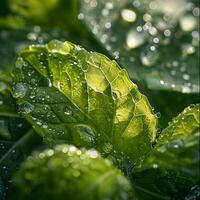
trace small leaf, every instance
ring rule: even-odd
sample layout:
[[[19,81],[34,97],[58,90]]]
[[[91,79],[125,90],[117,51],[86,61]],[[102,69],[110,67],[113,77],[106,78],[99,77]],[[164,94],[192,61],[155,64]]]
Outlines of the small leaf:
[[[146,190],[149,192],[153,192],[160,195],[165,194],[169,199],[173,198],[178,199],[182,199],[193,185],[198,183],[200,179],[199,173],[200,151],[199,143],[200,139],[199,126],[199,105],[194,105],[194,106],[186,108],[180,115],[173,119],[169,126],[162,132],[154,148],[150,153],[148,157],[142,162],[140,167],[133,169],[134,173],[132,175],[133,182],[136,186],[134,187],[138,188],[139,192]],[[161,181],[163,182],[161,185]]]
[[[188,136],[188,135],[197,133],[199,131],[200,121],[200,106],[198,103],[197,105],[193,104],[192,105],[188,107],[179,115],[170,122],[168,127],[162,131],[161,135],[160,136],[157,141],[156,148],[160,147],[168,142],[172,140],[179,139],[183,139]]]
[[[97,151],[93,150],[78,149],[74,146],[64,145],[59,145],[52,149],[48,149],[42,152],[36,152],[31,156],[22,164],[20,169],[14,177],[13,181],[14,187],[11,193],[12,199],[29,200],[39,199],[46,200],[53,200],[57,199],[59,200],[67,198],[76,200],[85,199],[91,200],[95,199],[99,200],[106,199],[111,199],[116,200],[121,199],[128,200],[132,194],[131,184],[118,169],[114,167],[110,161],[101,157],[100,156]]]
[[[96,38],[109,53],[113,57],[123,66],[127,68],[131,78],[145,82],[148,87],[152,89],[163,90],[178,91],[184,93],[199,93],[199,77],[198,50],[199,46],[198,21],[198,2],[190,0],[165,1],[161,0],[142,0],[138,1],[126,0],[105,1],[81,0],[81,11],[80,15]]]
[[[125,154],[125,158],[135,162],[143,156],[150,150],[156,135],[156,119],[146,97],[139,92],[136,85],[131,82],[125,70],[120,68],[115,61],[111,61],[106,57],[101,54],[93,52],[88,52],[82,48],[69,42],[62,42],[54,40],[44,46],[37,46],[26,49],[20,53],[20,57],[25,63],[20,70],[18,67],[14,72],[15,76],[15,84],[13,88],[13,94],[18,100],[19,109],[28,120],[39,134],[43,136],[47,143],[54,144],[60,142],[74,144],[78,146],[93,147],[97,149],[102,153],[106,155],[112,155],[116,154],[120,157]]]

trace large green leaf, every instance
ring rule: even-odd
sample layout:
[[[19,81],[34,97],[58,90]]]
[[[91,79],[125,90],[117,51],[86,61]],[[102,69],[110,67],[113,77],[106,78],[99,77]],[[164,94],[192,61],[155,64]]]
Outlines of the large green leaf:
[[[71,199],[78,200],[82,199],[93,200],[95,199],[100,200],[106,199],[119,200],[129,200],[132,192],[131,184],[118,169],[114,167],[110,161],[101,157],[100,156],[97,151],[93,150],[78,149],[74,146],[64,145],[59,145],[52,149],[48,149],[42,152],[36,152],[23,163],[19,171],[15,176],[13,180],[14,184],[14,188],[11,194],[12,199],[28,200],[56,200]]]
[[[140,167],[134,169],[133,178],[133,183],[134,183],[139,195],[147,195],[152,193],[152,198],[158,196],[158,199],[183,199],[184,195],[187,195],[189,190],[194,184],[198,184],[200,181],[199,171],[200,153],[200,147],[199,143],[200,139],[199,124],[199,105],[194,106],[186,108],[181,114],[174,119],[170,124],[161,134],[154,149],[150,154],[143,162]]]
[[[144,81],[149,88],[154,89],[176,91],[180,91],[183,93],[199,93],[199,81],[198,51],[199,47],[198,18],[199,14],[198,1],[186,0],[171,0],[167,1],[159,0],[142,0],[138,1],[126,0],[101,1],[87,0],[82,0],[81,12],[79,15],[85,22],[97,39],[118,62],[127,68],[131,78],[136,79],[140,81]]]
[[[17,61],[22,61],[21,66],[15,69],[15,84],[13,88],[13,94],[18,100],[19,109],[28,120],[39,134],[43,136],[47,143],[53,144],[61,142],[65,142],[78,145],[79,146],[94,147],[104,154],[109,155],[117,154],[120,157],[125,154],[125,158],[135,162],[145,155],[150,150],[156,135],[156,119],[146,97],[139,92],[136,85],[131,82],[125,70],[120,68],[115,61],[110,60],[101,54],[93,52],[88,52],[82,48],[69,42],[62,42],[55,40],[45,45],[37,46],[33,46],[22,51]]]

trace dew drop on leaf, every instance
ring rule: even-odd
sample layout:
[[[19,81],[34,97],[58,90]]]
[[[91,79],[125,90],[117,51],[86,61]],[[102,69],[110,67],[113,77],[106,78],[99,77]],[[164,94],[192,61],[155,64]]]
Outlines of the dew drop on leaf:
[[[34,109],[34,105],[30,104],[32,103],[26,102],[24,105],[24,112],[28,114],[29,113],[33,111]]]
[[[113,145],[110,143],[106,143],[102,146],[104,147],[102,148],[105,153],[111,153],[113,149]]]
[[[47,44],[47,48],[49,52],[54,53],[59,53],[65,55],[69,54],[71,47],[69,43],[64,43],[60,41],[56,40],[53,40]]]
[[[171,149],[177,149],[182,147],[183,145],[183,141],[179,139],[176,139],[172,141],[168,144],[168,148]]]
[[[17,83],[13,88],[13,96],[16,98],[22,98],[26,95],[27,89],[26,85],[23,83]]]
[[[88,144],[90,144],[94,142],[95,141],[95,137],[96,137],[95,133],[92,128],[88,126],[83,124],[78,124],[80,125],[76,125],[75,128],[77,131],[79,135],[81,141],[86,142]]]
[[[26,64],[22,57],[18,57],[15,63],[16,68],[17,68],[21,69],[22,67],[26,65]]]
[[[136,13],[132,10],[128,9],[124,9],[121,11],[121,15],[123,19],[124,20],[128,22],[134,22],[135,21],[137,17]]]

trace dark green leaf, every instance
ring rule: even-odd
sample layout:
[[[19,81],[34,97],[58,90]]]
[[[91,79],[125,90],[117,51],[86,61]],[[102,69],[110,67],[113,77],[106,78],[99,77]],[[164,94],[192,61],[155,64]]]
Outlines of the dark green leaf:
[[[131,82],[125,70],[120,68],[116,62],[110,60],[101,54],[93,52],[88,52],[81,47],[68,42],[63,43],[59,41],[55,40],[49,43],[45,46],[32,46],[28,49],[22,51],[18,60],[23,61],[21,66],[15,69],[15,83],[13,95],[18,99],[18,103],[20,110],[39,134],[43,136],[46,141],[51,144],[62,142],[72,143],[79,146],[94,147],[105,155],[116,154],[120,157],[125,153],[125,157],[134,162],[141,159],[151,148],[156,135],[156,119],[146,97],[139,92],[136,85]]]
[[[79,200],[81,199],[94,200],[110,199],[115,200],[128,200],[132,192],[131,184],[118,169],[114,167],[110,161],[101,157],[96,150],[92,150],[78,149],[74,146],[64,145],[60,145],[52,149],[48,149],[42,152],[36,152],[23,163],[19,171],[15,176],[13,180],[14,186],[11,196],[14,198],[11,199],[30,200],[56,200],[70,199]]]
[[[22,136],[19,140],[11,142],[5,141],[0,140],[0,176],[2,179],[5,187],[7,190],[10,183],[11,176],[15,173],[18,168],[20,163],[24,160],[35,147],[36,146],[41,143],[40,138],[35,134],[33,130],[29,130],[29,132],[28,132]],[[5,196],[7,191],[4,191],[3,197],[4,196]]]
[[[199,53],[198,14],[198,1],[184,0],[169,1],[157,0],[148,0],[132,1],[133,0],[96,1],[90,0],[86,1],[82,0],[81,15],[84,20],[97,39],[118,62],[128,70],[131,78],[136,79],[140,81],[144,81],[149,88],[154,89],[176,91],[180,91],[183,93],[199,93],[199,68],[198,57]]]

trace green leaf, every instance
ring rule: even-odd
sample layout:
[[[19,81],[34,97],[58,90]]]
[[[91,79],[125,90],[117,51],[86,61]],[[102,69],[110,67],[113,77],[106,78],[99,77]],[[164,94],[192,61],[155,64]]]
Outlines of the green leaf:
[[[145,0],[135,1],[127,0],[121,1],[117,0],[113,1],[95,1],[89,0],[87,1],[81,0],[81,15],[87,25],[97,39],[107,50],[111,56],[116,58],[120,64],[128,70],[130,77],[145,83],[151,89],[177,91],[184,93],[199,93],[199,76],[198,51],[199,47],[198,26],[198,1],[184,0],[171,1],[155,0]]]
[[[52,149],[48,149],[42,152],[36,152],[23,163],[19,171],[13,179],[14,185],[12,193],[13,199],[18,199],[23,200],[27,199],[32,200],[38,199],[39,200],[53,200],[57,199],[59,200],[67,198],[76,200],[85,199],[91,200],[95,199],[99,200],[106,199],[110,199],[117,200],[121,199],[128,200],[132,192],[131,184],[118,169],[114,167],[110,161],[101,157],[100,156],[97,151],[93,150],[78,149],[74,146],[64,145],[59,145]]]
[[[165,130],[161,134],[154,148],[150,153],[148,157],[142,162],[140,167],[135,168],[132,176],[133,182],[138,190],[139,195],[141,195],[142,191],[147,191],[146,194],[151,193],[151,192],[155,195],[160,195],[169,199],[173,198],[178,199],[182,199],[188,192],[190,188],[195,184],[199,183],[200,179],[199,173],[200,151],[200,147],[199,143],[200,139],[199,124],[199,115],[200,117],[199,104],[191,107],[186,108],[180,115],[173,119],[173,120]],[[161,197],[160,197],[160,199],[166,199]]]
[[[55,40],[46,45],[40,46],[33,46],[21,52],[18,60],[23,60],[22,65],[14,71],[15,84],[13,88],[13,94],[18,100],[19,109],[32,125],[36,131],[43,136],[46,142],[53,144],[60,142],[74,144],[78,146],[93,147],[97,149],[102,153],[106,155],[112,155],[116,154],[121,158],[125,153],[125,158],[135,162],[143,156],[150,150],[156,135],[156,119],[146,97],[139,92],[136,85],[131,82],[125,70],[120,68],[115,61],[112,61],[103,55],[95,52],[88,52],[82,48],[69,42],[62,42]]]
[[[3,196],[6,196],[7,191],[10,185],[11,176],[15,173],[18,168],[20,164],[29,154],[33,149],[41,143],[41,141],[39,137],[34,132],[31,128],[27,133],[26,133],[19,139],[15,141],[6,141],[0,140],[0,176],[2,179],[4,186],[5,189],[6,187],[6,191],[4,191]]]
[[[160,136],[157,141],[156,148],[158,148],[170,141],[173,140],[179,139],[183,139],[187,137],[188,135],[197,133],[198,131],[199,133],[200,119],[200,106],[199,104],[195,105],[194,104],[184,109],[184,111],[172,120],[167,128],[163,130]]]

